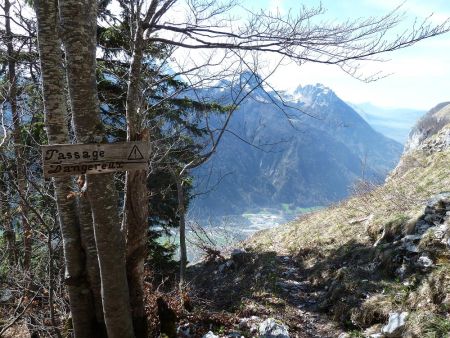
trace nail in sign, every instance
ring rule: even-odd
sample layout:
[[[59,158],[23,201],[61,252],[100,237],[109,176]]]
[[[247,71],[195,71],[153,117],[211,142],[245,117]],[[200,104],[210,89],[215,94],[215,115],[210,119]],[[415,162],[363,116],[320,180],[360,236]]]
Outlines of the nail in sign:
[[[86,174],[95,174],[108,173],[120,171],[147,169],[147,164],[149,159],[150,149],[149,142],[141,141],[135,142],[128,142],[108,144],[74,144],[48,145],[42,146],[43,173],[45,177],[57,177]]]

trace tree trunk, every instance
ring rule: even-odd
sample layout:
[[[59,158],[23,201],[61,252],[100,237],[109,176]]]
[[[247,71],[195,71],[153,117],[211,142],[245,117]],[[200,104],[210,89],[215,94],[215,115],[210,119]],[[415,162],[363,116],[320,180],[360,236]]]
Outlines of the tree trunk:
[[[16,67],[15,56],[13,42],[13,37],[11,29],[10,10],[11,4],[9,0],[5,0],[4,10],[5,14],[5,26],[8,66],[8,80],[9,84],[8,101],[9,101],[12,115],[13,125],[13,135],[16,164],[16,172],[18,191],[19,195],[25,196],[26,186],[26,170],[24,162],[24,149],[22,145],[21,134],[21,119],[17,105],[17,90]],[[24,252],[23,266],[26,271],[28,271],[30,267],[31,257],[31,249],[32,231],[27,216],[27,209],[22,199],[19,199],[19,204],[23,234]]]
[[[185,206],[185,199],[182,181],[182,176],[178,175],[176,177],[178,204],[179,223],[180,241],[180,283],[179,281],[180,290],[182,291],[184,290],[186,273],[187,259],[186,236]]]
[[[104,318],[101,294],[101,282],[97,251],[91,210],[88,200],[82,195],[78,200],[78,207],[81,238],[81,243],[85,253],[86,259],[86,269],[87,277],[93,298],[94,307],[97,326],[97,337],[100,338],[107,337],[106,328]]]
[[[94,225],[94,231],[100,269],[104,317],[109,338],[123,338],[134,337],[125,264],[125,244],[120,228],[119,215],[117,209],[118,197],[113,174],[103,174],[99,175],[86,175],[87,196],[90,203]],[[81,143],[89,143],[106,141],[101,121],[97,94],[96,77],[96,15],[97,5],[96,1],[60,0],[60,10],[63,42],[66,54],[66,65],[73,122],[77,141]]]
[[[147,253],[148,209],[147,174],[147,170],[140,170],[126,172],[125,194],[122,229],[126,237],[126,253],[127,275],[130,292],[130,301],[131,305],[134,330],[136,337],[148,337],[148,327],[145,315],[144,298],[144,264]],[[143,33],[139,24],[134,41],[133,55],[130,66],[128,84],[126,104],[127,141],[148,140],[148,135],[143,135],[139,133],[141,131],[138,119],[138,110],[142,101],[140,81],[141,73],[141,66],[143,55]]]
[[[148,221],[148,199],[146,181],[147,171],[143,170],[127,172],[126,181],[126,198],[124,214],[124,220],[127,230],[126,235],[127,241],[126,250],[127,274],[130,291],[130,300],[132,311],[133,323],[136,337],[147,337],[148,328],[145,314],[144,299],[144,264],[147,252],[146,245],[147,241]]]
[[[14,267],[17,262],[17,252],[15,242],[16,240],[14,228],[13,229],[11,218],[11,212],[9,202],[7,197],[8,195],[8,188],[6,184],[6,179],[2,172],[2,177],[0,177],[0,194],[4,196],[0,196],[0,220],[3,226],[3,236],[5,240],[6,244],[6,251],[8,256],[8,260],[10,267]]]
[[[66,270],[66,283],[69,295],[71,313],[75,336],[82,338],[98,337],[93,304],[88,282],[86,277],[84,252],[82,248],[75,199],[68,199],[68,195],[73,191],[73,183],[71,178],[55,178],[54,182],[59,219],[62,236]],[[66,118],[67,111],[65,102],[64,87],[64,75],[62,65],[61,43],[58,37],[58,22],[56,1],[40,0],[35,0],[35,8],[37,16],[38,30],[38,38],[45,111],[45,123],[50,144],[58,144],[69,143],[68,129]]]

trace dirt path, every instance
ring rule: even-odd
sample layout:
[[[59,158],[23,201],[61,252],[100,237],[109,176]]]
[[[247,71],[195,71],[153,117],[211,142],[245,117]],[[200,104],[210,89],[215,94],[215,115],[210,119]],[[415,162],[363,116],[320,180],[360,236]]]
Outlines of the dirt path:
[[[313,338],[327,338],[338,337],[342,331],[324,314],[318,312],[318,306],[325,294],[325,290],[319,290],[311,285],[307,278],[301,271],[294,260],[289,256],[277,256],[276,260],[280,274],[276,284],[281,290],[281,294],[285,300],[297,314],[299,318],[303,323],[304,328],[301,333],[292,332],[293,336]]]
[[[236,318],[234,327],[230,327],[225,332],[236,332],[245,337],[256,337],[255,325],[243,328],[240,324],[251,318],[257,318],[256,322],[261,322],[267,318],[272,317],[284,323],[289,328],[290,338],[336,338],[343,332],[327,315],[318,311],[318,306],[325,296],[325,290],[319,290],[310,283],[295,259],[289,256],[279,256],[273,252],[267,253],[249,254],[243,257],[243,262],[233,261],[233,259],[191,267],[190,271],[192,288],[196,298],[205,301],[208,311],[216,312],[225,311]]]

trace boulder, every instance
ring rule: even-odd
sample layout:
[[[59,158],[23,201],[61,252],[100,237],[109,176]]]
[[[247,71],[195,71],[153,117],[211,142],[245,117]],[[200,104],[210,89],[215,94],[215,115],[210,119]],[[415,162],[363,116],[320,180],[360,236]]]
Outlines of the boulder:
[[[239,322],[239,328],[242,329],[246,329],[253,335],[257,333],[258,329],[258,322],[260,322],[260,318],[256,316],[253,316],[249,318],[241,318]]]
[[[410,242],[405,242],[403,246],[406,251],[413,253],[417,253],[419,252],[419,248],[417,246]]]
[[[427,201],[427,205],[426,210],[433,208],[435,208],[438,206],[443,204],[446,205],[449,203],[450,203],[450,192],[443,192],[434,196]]]
[[[218,338],[220,337],[216,335],[211,331],[209,331],[209,332],[205,334],[202,338]]]
[[[287,327],[283,324],[277,321],[273,318],[269,318],[260,324],[258,329],[260,338],[289,338],[289,333]]]
[[[389,314],[389,320],[387,325],[385,325],[382,329],[382,333],[387,337],[395,338],[396,337],[401,337],[406,323],[406,319],[408,316],[408,312],[393,312]]]
[[[402,241],[407,242],[413,242],[420,241],[423,236],[424,235],[417,235],[411,234],[413,235],[407,235],[403,237]]]

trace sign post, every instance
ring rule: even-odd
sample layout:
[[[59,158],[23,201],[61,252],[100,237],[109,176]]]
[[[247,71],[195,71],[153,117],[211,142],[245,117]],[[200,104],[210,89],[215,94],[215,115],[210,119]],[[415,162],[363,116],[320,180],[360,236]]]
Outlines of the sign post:
[[[49,145],[41,146],[42,152],[43,170],[44,178],[88,174],[98,174],[122,171],[147,169],[148,162],[150,154],[150,145],[148,141],[137,141],[135,142],[87,144],[69,144]]]

